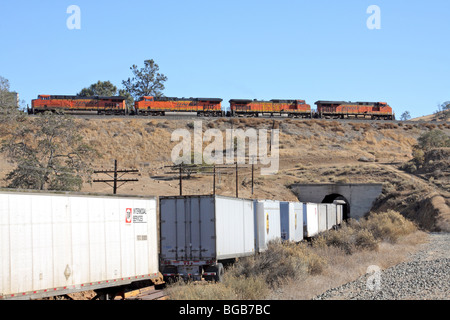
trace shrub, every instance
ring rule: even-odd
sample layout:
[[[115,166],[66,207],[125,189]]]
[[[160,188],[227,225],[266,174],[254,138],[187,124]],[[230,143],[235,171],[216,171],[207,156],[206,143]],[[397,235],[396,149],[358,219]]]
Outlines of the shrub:
[[[355,229],[351,227],[344,223],[340,229],[336,230],[331,230],[323,233],[321,236],[325,240],[323,240],[327,246],[331,246],[339,248],[343,250],[347,254],[352,254],[355,250],[355,243],[354,239]]]
[[[440,130],[436,129],[435,129],[421,135],[418,139],[418,146],[422,149],[427,150],[432,148],[449,147],[450,147],[450,137],[444,132]]]
[[[307,244],[303,243],[298,244],[289,242],[271,241],[268,245],[268,249],[258,255],[252,257],[248,257],[240,260],[229,270],[234,276],[238,278],[242,276],[248,278],[255,278],[262,277],[268,285],[275,286],[285,279],[298,279],[308,274],[317,274],[322,271],[326,263],[324,259],[315,254]]]
[[[355,238],[355,243],[356,247],[360,249],[373,251],[374,250],[378,250],[378,242],[370,231],[365,229],[361,229],[356,233]]]
[[[415,162],[406,162],[400,166],[400,169],[405,171],[409,173],[413,173],[417,171],[417,166],[413,163]]]
[[[268,249],[260,254],[256,256],[243,259],[236,264],[234,272],[235,276],[254,277],[258,277],[262,276],[269,285],[275,285],[280,280],[286,278],[297,278],[300,274],[304,274],[307,270],[306,263],[300,259],[295,259],[295,252],[279,241],[273,241],[268,243]]]
[[[344,223],[339,230],[332,230],[325,232],[316,239],[313,243],[313,247],[322,247],[331,246],[336,247],[342,250],[347,254],[351,254],[358,250],[377,250],[379,241],[387,241],[393,243],[397,241],[400,236],[406,235],[417,230],[416,226],[410,221],[405,218],[399,213],[389,209],[387,212],[379,213],[372,213],[366,218],[359,221],[351,219]]]
[[[417,230],[417,227],[412,222],[408,220],[399,213],[393,210],[388,210],[387,212],[381,213],[372,213],[365,219],[360,222],[362,227],[370,231],[376,239],[382,240],[394,243],[396,242],[400,236],[406,235],[413,232]]]
[[[417,165],[422,165],[424,161],[425,157],[425,153],[422,149],[418,148],[414,148],[412,153],[415,163],[419,164]]]
[[[234,292],[238,299],[243,300],[257,300],[264,299],[269,293],[269,288],[265,280],[262,276],[256,277],[252,277],[248,278],[244,276],[236,276],[232,273],[230,273],[225,275],[224,282],[223,284]]]

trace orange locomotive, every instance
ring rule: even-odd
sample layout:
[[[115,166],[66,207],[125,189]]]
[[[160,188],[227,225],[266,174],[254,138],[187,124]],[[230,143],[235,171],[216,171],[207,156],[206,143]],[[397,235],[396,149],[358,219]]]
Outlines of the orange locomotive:
[[[222,98],[185,98],[163,97],[144,96],[135,102],[135,114],[140,115],[165,115],[165,112],[196,112],[198,116],[223,116],[221,105]]]
[[[306,104],[304,100],[285,100],[273,99],[269,101],[250,100],[242,99],[229,99],[230,107],[230,111],[229,116],[236,116],[241,115],[257,117],[261,114],[267,114],[274,115],[272,114],[286,115],[289,117],[294,117],[311,118],[312,114],[310,105]]]
[[[346,118],[365,118],[367,117],[373,120],[376,119],[395,120],[395,116],[391,107],[385,102],[356,102],[334,101],[318,101],[314,103],[317,105],[316,117],[321,118],[325,117]]]
[[[65,111],[63,112],[72,111],[95,111],[99,114],[120,114],[124,115],[128,114],[126,103],[126,98],[121,96],[105,97],[94,96],[88,97],[54,95],[39,95],[37,99],[32,100],[32,108],[28,110],[28,113],[33,114],[48,111],[56,112],[57,111]]]

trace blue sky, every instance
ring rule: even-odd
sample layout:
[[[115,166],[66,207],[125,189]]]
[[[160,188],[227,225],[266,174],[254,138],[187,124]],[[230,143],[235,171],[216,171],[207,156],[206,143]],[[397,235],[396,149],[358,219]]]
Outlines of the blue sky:
[[[144,59],[154,59],[167,77],[165,95],[181,97],[216,97],[224,99],[223,107],[227,107],[230,98],[272,99],[276,98],[305,99],[313,108],[316,100],[385,101],[391,105],[398,116],[407,109],[413,117],[434,113],[438,103],[450,100],[450,0],[413,1],[386,0],[327,0],[307,1],[297,0],[157,1],[130,0],[126,1],[42,0],[0,0],[0,35],[2,42],[0,53],[0,75],[10,80],[11,89],[17,91],[27,105],[39,94],[74,94],[98,80],[109,80],[121,89],[121,81],[131,77],[130,65],[143,66]],[[65,12],[70,5],[78,5],[81,11],[81,30],[69,30],[65,21],[72,15]],[[370,5],[377,5],[381,11],[381,29],[369,30],[365,24],[370,15],[366,11]]]

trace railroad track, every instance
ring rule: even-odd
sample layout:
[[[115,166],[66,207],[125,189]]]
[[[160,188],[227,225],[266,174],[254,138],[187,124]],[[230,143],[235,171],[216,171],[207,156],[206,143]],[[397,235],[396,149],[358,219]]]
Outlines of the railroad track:
[[[68,114],[77,118],[88,119],[148,119],[171,120],[191,120],[195,119],[209,121],[207,120],[230,119],[262,119],[283,120],[306,121],[336,121],[344,123],[352,123],[356,122],[371,123],[383,123],[422,124],[426,123],[433,124],[444,124],[447,122],[427,121],[417,121],[387,120],[357,119],[345,119],[323,118],[310,118],[306,119],[302,118],[289,118],[285,116],[271,116],[249,117],[199,117],[194,114],[185,113],[181,114],[171,114],[163,116],[153,116],[135,115],[131,116],[123,115],[101,115],[93,114],[71,113]],[[29,117],[36,117],[39,115],[26,115]]]
[[[154,285],[149,287],[147,287],[127,292],[124,295],[125,300],[166,300],[169,298],[168,297],[163,290],[155,289]],[[121,298],[120,296],[115,298],[115,300],[122,300],[122,296]]]

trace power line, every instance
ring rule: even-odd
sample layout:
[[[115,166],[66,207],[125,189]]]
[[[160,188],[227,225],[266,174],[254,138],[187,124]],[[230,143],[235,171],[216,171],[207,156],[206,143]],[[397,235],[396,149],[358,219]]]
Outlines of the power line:
[[[239,188],[238,190],[239,182],[239,177],[238,173],[239,167],[243,167],[247,165],[240,165],[237,161],[233,164],[229,165],[207,165],[185,164],[182,163],[177,165],[165,166],[163,167],[173,169],[165,174],[178,174],[179,178],[179,193],[181,197],[183,194],[182,190],[183,180],[183,174],[187,174],[189,177],[194,174],[207,175],[213,175],[213,195],[217,194],[216,193],[216,174],[224,171],[228,171],[235,170],[236,188],[236,198],[239,194]],[[253,174],[252,176],[252,186],[253,184]]]
[[[116,194],[119,187],[123,185],[127,182],[135,182],[139,180],[137,179],[119,179],[123,176],[128,173],[137,173],[140,171],[135,169],[123,170],[117,170],[117,160],[114,160],[114,170],[107,170],[95,171],[93,172],[97,174],[100,173],[107,174],[108,176],[112,178],[113,179],[96,179],[92,181],[95,182],[99,182],[106,183],[110,186],[111,181],[113,183],[112,188],[113,186],[113,194]],[[122,173],[122,175],[118,177],[118,173]],[[119,185],[118,185],[121,181],[123,183]],[[113,174],[112,176],[109,174]]]

